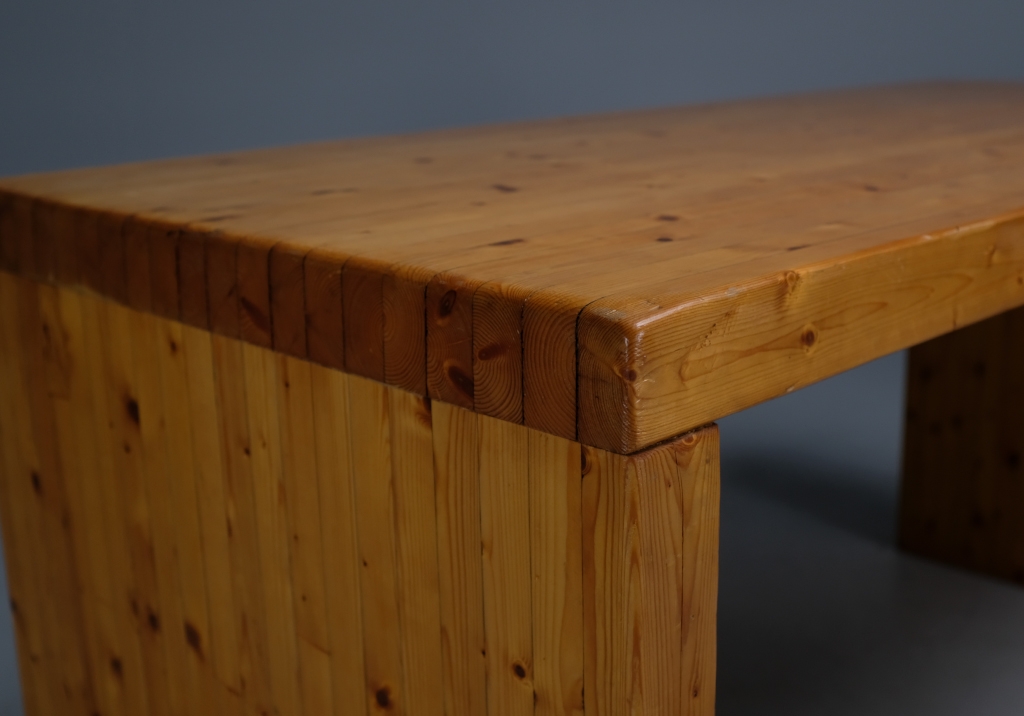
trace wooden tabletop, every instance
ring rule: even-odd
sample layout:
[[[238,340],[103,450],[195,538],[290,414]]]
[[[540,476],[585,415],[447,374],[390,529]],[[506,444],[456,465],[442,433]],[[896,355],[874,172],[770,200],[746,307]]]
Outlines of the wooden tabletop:
[[[345,141],[26,176],[0,180],[0,267],[32,277],[90,288],[129,304],[608,450],[630,452],[893,351],[1024,303],[1024,84],[960,84],[910,85]]]

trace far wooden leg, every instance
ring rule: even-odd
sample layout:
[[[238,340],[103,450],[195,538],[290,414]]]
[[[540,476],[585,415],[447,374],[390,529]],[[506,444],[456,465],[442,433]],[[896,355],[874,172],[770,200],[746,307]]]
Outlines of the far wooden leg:
[[[908,381],[908,396],[899,544],[909,552],[1024,584],[1024,338],[1024,309],[1017,309],[918,346],[911,351]]]

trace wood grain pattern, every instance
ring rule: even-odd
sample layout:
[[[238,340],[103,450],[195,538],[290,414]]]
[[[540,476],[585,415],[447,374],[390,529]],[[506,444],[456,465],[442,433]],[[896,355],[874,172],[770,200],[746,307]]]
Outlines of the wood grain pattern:
[[[533,679],[536,696],[535,713],[541,716],[581,716],[584,712],[584,683],[582,535],[581,446],[577,443],[532,430],[529,434],[529,474],[533,644]]]
[[[304,261],[305,309],[307,348],[308,359],[319,364],[339,369],[344,368],[344,347],[343,314],[341,287],[341,266],[336,264],[328,257],[321,257],[310,251]]]
[[[445,697],[446,713],[487,714],[487,646],[484,627],[484,591],[481,559],[480,485],[479,481],[480,443],[478,416],[468,411],[438,401],[432,404],[432,414],[436,492],[437,533]]]
[[[0,501],[28,716],[191,713],[208,716],[396,713],[414,716],[500,714],[709,714],[713,708],[717,563],[717,433],[712,426],[634,456],[617,455],[340,371],[128,307],[83,290],[43,284],[0,271]]]
[[[321,518],[311,368],[309,363],[277,354],[276,359],[282,459],[282,484],[287,500],[287,522],[292,584],[303,708],[309,714],[327,714],[335,707],[331,680],[330,653]]]
[[[264,613],[261,571],[259,555],[259,525],[255,515],[255,501],[251,469],[252,441],[249,427],[247,389],[244,370],[243,344],[214,335],[212,342],[212,351],[219,422],[221,453],[223,460],[222,476],[225,496],[225,519],[229,538],[235,629],[239,668],[238,687],[240,696],[250,711],[270,710],[273,706],[270,689],[270,667],[268,659],[268,639]]]
[[[403,391],[387,390],[393,488],[392,496],[396,537],[398,615],[401,631],[402,658],[407,714],[427,716],[444,712],[440,607],[437,548],[436,534],[435,489],[430,403],[427,399]]]
[[[246,343],[243,347],[243,359],[251,454],[250,464],[258,545],[259,569],[263,596],[264,618],[271,691],[275,707],[286,713],[301,713],[302,709],[296,629],[296,616],[292,583],[291,546],[292,538],[288,522],[288,503],[292,498],[284,481],[282,439],[280,425],[282,416],[278,406],[278,368],[275,355]]]
[[[207,606],[209,617],[209,643],[203,651],[211,666],[212,673],[226,691],[236,697],[230,701],[240,703],[241,690],[236,608],[232,587],[231,540],[227,522],[228,506],[224,482],[225,457],[221,441],[219,405],[217,399],[212,341],[209,334],[196,328],[182,327],[178,349],[185,363],[187,390],[183,398],[188,412],[186,420],[192,431],[193,456],[196,473],[196,494],[205,572]],[[236,709],[225,709],[231,714]]]
[[[332,685],[335,702],[333,712],[337,716],[367,713],[361,599],[359,574],[361,567],[354,519],[347,517],[355,514],[354,478],[350,442],[349,383],[347,375],[316,366],[311,366],[315,428],[317,471],[320,489],[321,522],[325,573],[324,578],[330,646]]]
[[[21,323],[17,283],[6,274],[0,288],[0,367],[5,375],[16,379],[3,381],[0,396],[0,435],[2,439],[3,477],[1,481],[5,555],[7,559],[12,618],[17,639],[22,688],[26,708],[35,708],[44,713],[55,711],[59,686],[58,673],[48,662],[52,655],[52,646],[47,643],[47,585],[36,568],[42,555],[37,514],[38,499],[33,495],[32,469],[25,457],[26,450],[32,446],[23,429],[28,423],[18,409],[24,405],[23,362],[21,356]]]
[[[1016,511],[1021,502],[1021,456],[1024,452],[1024,382],[1019,368],[1024,357],[1024,312],[1017,309],[913,348],[910,354],[900,526],[900,545],[913,553],[1024,584],[1024,538]]]
[[[489,417],[478,416],[481,444],[479,468],[485,629],[488,656],[487,663],[488,713],[494,716],[531,714],[534,709],[532,619],[528,434],[525,428]]]
[[[583,474],[583,580],[586,714],[660,713],[709,714],[714,710],[713,680],[714,648],[714,603],[717,585],[717,429],[713,426],[629,458],[597,450],[586,450]],[[697,459],[692,459],[695,445],[704,445]]]
[[[147,310],[335,367],[451,403],[610,451],[627,454],[852,366],[1024,304],[1024,210],[1019,199],[1024,158],[1024,89],[1018,84],[938,82],[340,142],[21,177],[0,181],[0,266],[33,277],[86,286],[137,308],[131,270],[125,286],[112,278],[137,258],[133,224],[146,226],[153,304]]]
[[[395,514],[392,501],[394,489],[391,461],[389,414],[386,388],[378,383],[352,377],[349,386],[350,412],[361,417],[351,423],[352,444],[358,448],[351,452],[356,500],[356,520],[361,564],[360,583],[362,589],[363,635],[366,674],[365,689],[367,707],[370,714],[393,712],[404,713],[409,707],[404,690],[404,675],[402,661],[401,625],[396,618],[399,608]]]

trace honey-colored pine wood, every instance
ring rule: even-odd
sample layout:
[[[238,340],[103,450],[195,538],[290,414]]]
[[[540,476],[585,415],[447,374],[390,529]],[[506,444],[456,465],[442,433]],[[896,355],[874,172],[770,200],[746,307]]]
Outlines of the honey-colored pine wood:
[[[210,664],[210,677],[217,682],[209,688],[221,695],[226,713],[239,713],[242,693],[236,603],[232,590],[231,543],[234,534],[228,530],[226,489],[224,479],[225,459],[220,438],[220,415],[215,384],[213,350],[209,333],[183,326],[178,351],[184,355],[188,391],[179,397],[188,409],[187,422],[191,426],[194,463],[197,483],[196,490],[205,574],[207,607],[209,616],[209,643],[204,652]]]
[[[77,289],[41,284],[0,271],[0,388],[1,506],[28,714],[343,714],[497,714],[712,713],[714,694],[714,602],[717,577],[717,433],[711,427],[630,457],[607,453],[579,443],[134,309]]]
[[[1024,448],[1024,384],[1020,368],[1024,359],[1024,311],[1017,309],[913,348],[910,354],[902,495],[900,517],[900,541],[902,548],[927,557],[1024,584],[1024,538],[1018,510],[1022,497],[1021,477]]]
[[[534,706],[533,670],[531,549],[528,433],[526,428],[485,416],[479,416],[480,450],[479,476],[480,486],[485,638],[487,646],[488,714],[513,716],[532,713]]]
[[[327,619],[327,598],[325,584],[320,502],[313,406],[311,367],[308,363],[277,354],[277,379],[282,457],[282,485],[287,496],[288,542],[290,546],[293,592],[302,701],[306,713],[325,714],[333,710],[334,702],[330,663],[330,644]]]
[[[288,503],[291,498],[284,480],[282,465],[283,457],[280,423],[281,417],[277,402],[278,372],[274,354],[247,344],[243,348],[243,356],[251,454],[250,464],[258,544],[259,567],[263,598],[271,692],[275,706],[286,713],[303,713],[301,696],[290,546],[292,538],[288,525]]]
[[[714,638],[712,629],[717,593],[717,515],[718,485],[717,428],[712,426],[650,451],[627,457],[596,450],[586,450],[583,471],[583,578],[586,714],[657,713],[714,714]]]
[[[361,568],[355,521],[350,516],[355,514],[354,476],[350,442],[349,383],[347,375],[317,366],[310,366],[315,429],[317,472],[320,489],[321,524],[323,545],[325,598],[329,633],[329,648],[335,716],[346,714],[366,714],[364,653],[359,572]]]
[[[361,417],[351,423],[353,476],[355,481],[356,519],[361,568],[359,581],[362,589],[363,637],[365,660],[365,697],[369,714],[379,714],[394,710],[404,713],[407,708],[402,660],[402,626],[398,619],[399,607],[395,518],[392,499],[394,491],[391,463],[389,414],[386,388],[378,383],[352,378],[349,387],[350,413]]]
[[[584,668],[582,518],[582,497],[581,488],[582,450],[579,444],[554,436],[534,431],[528,434],[528,469],[529,473],[533,664],[533,683],[536,696],[534,713],[543,716],[581,716],[584,712]]]
[[[432,407],[436,493],[437,535],[444,679],[446,713],[487,713],[487,644],[485,635],[483,570],[479,557],[481,552],[480,485],[478,478],[480,465],[480,434],[477,415],[437,400]]]
[[[238,690],[249,711],[269,710],[274,706],[271,696],[267,630],[265,619],[258,537],[260,526],[256,517],[251,468],[252,442],[249,428],[247,390],[244,371],[243,345],[236,341],[213,336],[212,351],[223,463],[222,474],[225,496],[225,519],[229,538],[235,629],[239,663]]]
[[[22,177],[0,181],[0,265],[34,279],[52,275],[159,314],[357,374],[615,453],[637,451],[750,405],[1024,303],[1022,182],[1024,91],[1019,84],[938,82],[350,141]],[[133,272],[120,284],[118,267],[136,262],[139,225],[146,227],[151,306],[140,305]]]
[[[444,712],[441,633],[437,549],[436,533],[435,490],[430,404],[428,400],[407,392],[387,390],[393,488],[392,496],[396,536],[398,582],[397,586],[399,619],[401,629],[404,688],[408,705],[406,713],[427,715]]]
[[[55,711],[52,699],[56,694],[54,669],[47,666],[47,649],[45,645],[45,603],[46,587],[34,565],[38,564],[40,541],[36,535],[30,507],[34,501],[29,492],[33,483],[22,456],[24,442],[19,426],[26,423],[18,413],[19,400],[16,393],[23,389],[11,377],[21,378],[23,370],[19,354],[19,327],[17,287],[12,279],[6,276],[0,287],[0,329],[3,340],[0,340],[0,369],[7,378],[0,387],[0,436],[3,440],[2,519],[11,613],[17,640],[23,699],[27,709],[33,708],[42,713]]]

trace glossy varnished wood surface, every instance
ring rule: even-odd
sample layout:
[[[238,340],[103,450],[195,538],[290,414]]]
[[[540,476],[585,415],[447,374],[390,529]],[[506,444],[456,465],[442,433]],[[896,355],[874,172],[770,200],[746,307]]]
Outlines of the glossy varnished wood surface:
[[[12,178],[0,181],[0,266],[37,279],[87,286],[132,306],[364,376],[485,414],[620,453],[632,452],[734,411],[1024,303],[1024,85],[932,83],[331,143]]]

